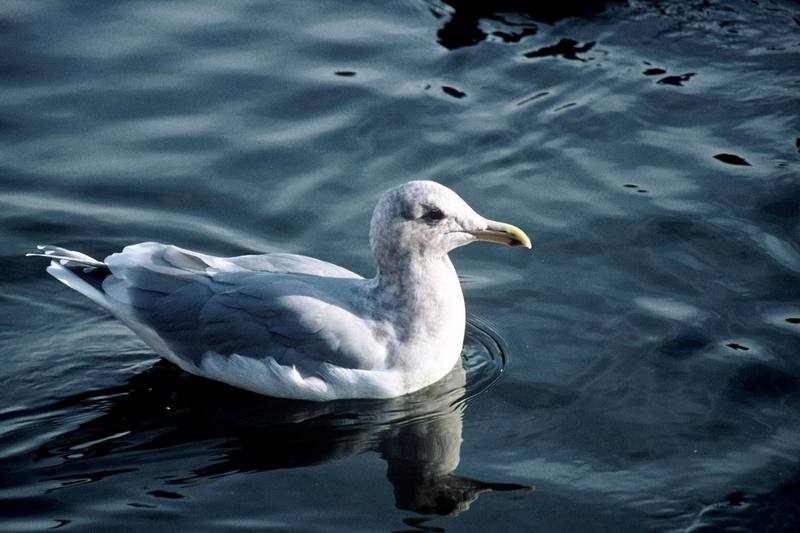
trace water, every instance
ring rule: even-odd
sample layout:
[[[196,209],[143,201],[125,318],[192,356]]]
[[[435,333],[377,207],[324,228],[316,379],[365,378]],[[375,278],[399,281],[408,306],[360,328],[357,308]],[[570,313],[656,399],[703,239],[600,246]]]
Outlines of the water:
[[[800,282],[800,119],[800,7],[780,1],[563,3],[564,8],[521,8],[509,0],[495,12],[462,2],[312,3],[7,0],[0,7],[0,189],[3,283],[0,293],[0,531],[40,530],[569,531],[795,530],[800,522]],[[103,256],[129,243],[155,239],[222,255],[277,250],[314,255],[371,276],[366,224],[380,191],[410,178],[434,178],[452,187],[484,215],[518,224],[534,237],[534,253],[479,244],[454,252],[471,318],[463,368],[422,394],[392,401],[316,405],[261,398],[183,374],[154,355],[122,326],[44,274],[41,263],[21,256],[39,241]]]

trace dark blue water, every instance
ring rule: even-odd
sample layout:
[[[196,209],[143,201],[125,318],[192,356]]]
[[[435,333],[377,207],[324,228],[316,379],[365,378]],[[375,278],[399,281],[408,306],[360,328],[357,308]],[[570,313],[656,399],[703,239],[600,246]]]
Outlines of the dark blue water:
[[[481,7],[461,1],[303,2],[121,0],[108,2],[5,0],[0,6],[0,228],[3,243],[0,321],[0,531],[274,530],[297,531],[797,531],[800,518],[800,5],[790,1],[561,2],[559,7],[531,7],[509,0]],[[103,257],[129,243],[153,239],[220,255],[282,250],[316,256],[371,276],[367,223],[378,195],[388,187],[413,178],[436,179],[456,190],[483,215],[517,224],[534,237],[534,254],[488,245],[473,245],[454,252],[471,317],[462,368],[420,394],[386,402],[297,403],[260,397],[187,375],[159,359],[122,326],[44,273],[42,263],[21,256],[42,241]]]

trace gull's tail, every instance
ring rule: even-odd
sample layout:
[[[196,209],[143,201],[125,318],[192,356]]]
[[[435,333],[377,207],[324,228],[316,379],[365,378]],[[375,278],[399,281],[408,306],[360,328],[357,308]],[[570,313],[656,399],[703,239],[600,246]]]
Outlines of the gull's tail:
[[[53,260],[58,260],[61,265],[67,267],[80,267],[107,268],[106,264],[82,253],[51,245],[38,245],[37,248],[40,252],[36,253],[27,253],[26,256],[31,256],[44,257]]]
[[[48,273],[69,287],[79,292],[103,307],[110,310],[110,306],[103,289],[103,281],[110,273],[106,263],[97,260],[83,253],[49,245],[37,245],[38,253],[27,253],[26,256],[44,257],[52,261],[46,269]]]

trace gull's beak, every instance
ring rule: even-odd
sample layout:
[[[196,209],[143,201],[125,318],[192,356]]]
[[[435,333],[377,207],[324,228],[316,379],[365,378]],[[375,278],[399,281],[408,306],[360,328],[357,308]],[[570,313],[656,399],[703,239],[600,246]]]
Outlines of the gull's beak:
[[[479,240],[504,244],[513,247],[525,247],[531,250],[532,246],[531,239],[519,228],[510,224],[495,221],[487,220],[487,224],[485,229],[471,231],[469,232]]]

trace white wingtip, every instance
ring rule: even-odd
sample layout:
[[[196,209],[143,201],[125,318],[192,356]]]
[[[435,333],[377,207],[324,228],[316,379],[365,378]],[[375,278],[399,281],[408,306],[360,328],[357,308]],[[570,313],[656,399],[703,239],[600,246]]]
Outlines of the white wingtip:
[[[60,247],[48,245],[37,245],[37,249],[44,253],[25,253],[26,257],[42,257],[54,260],[58,260],[64,266],[85,266],[99,268],[106,267],[106,264],[80,252],[65,249]]]

